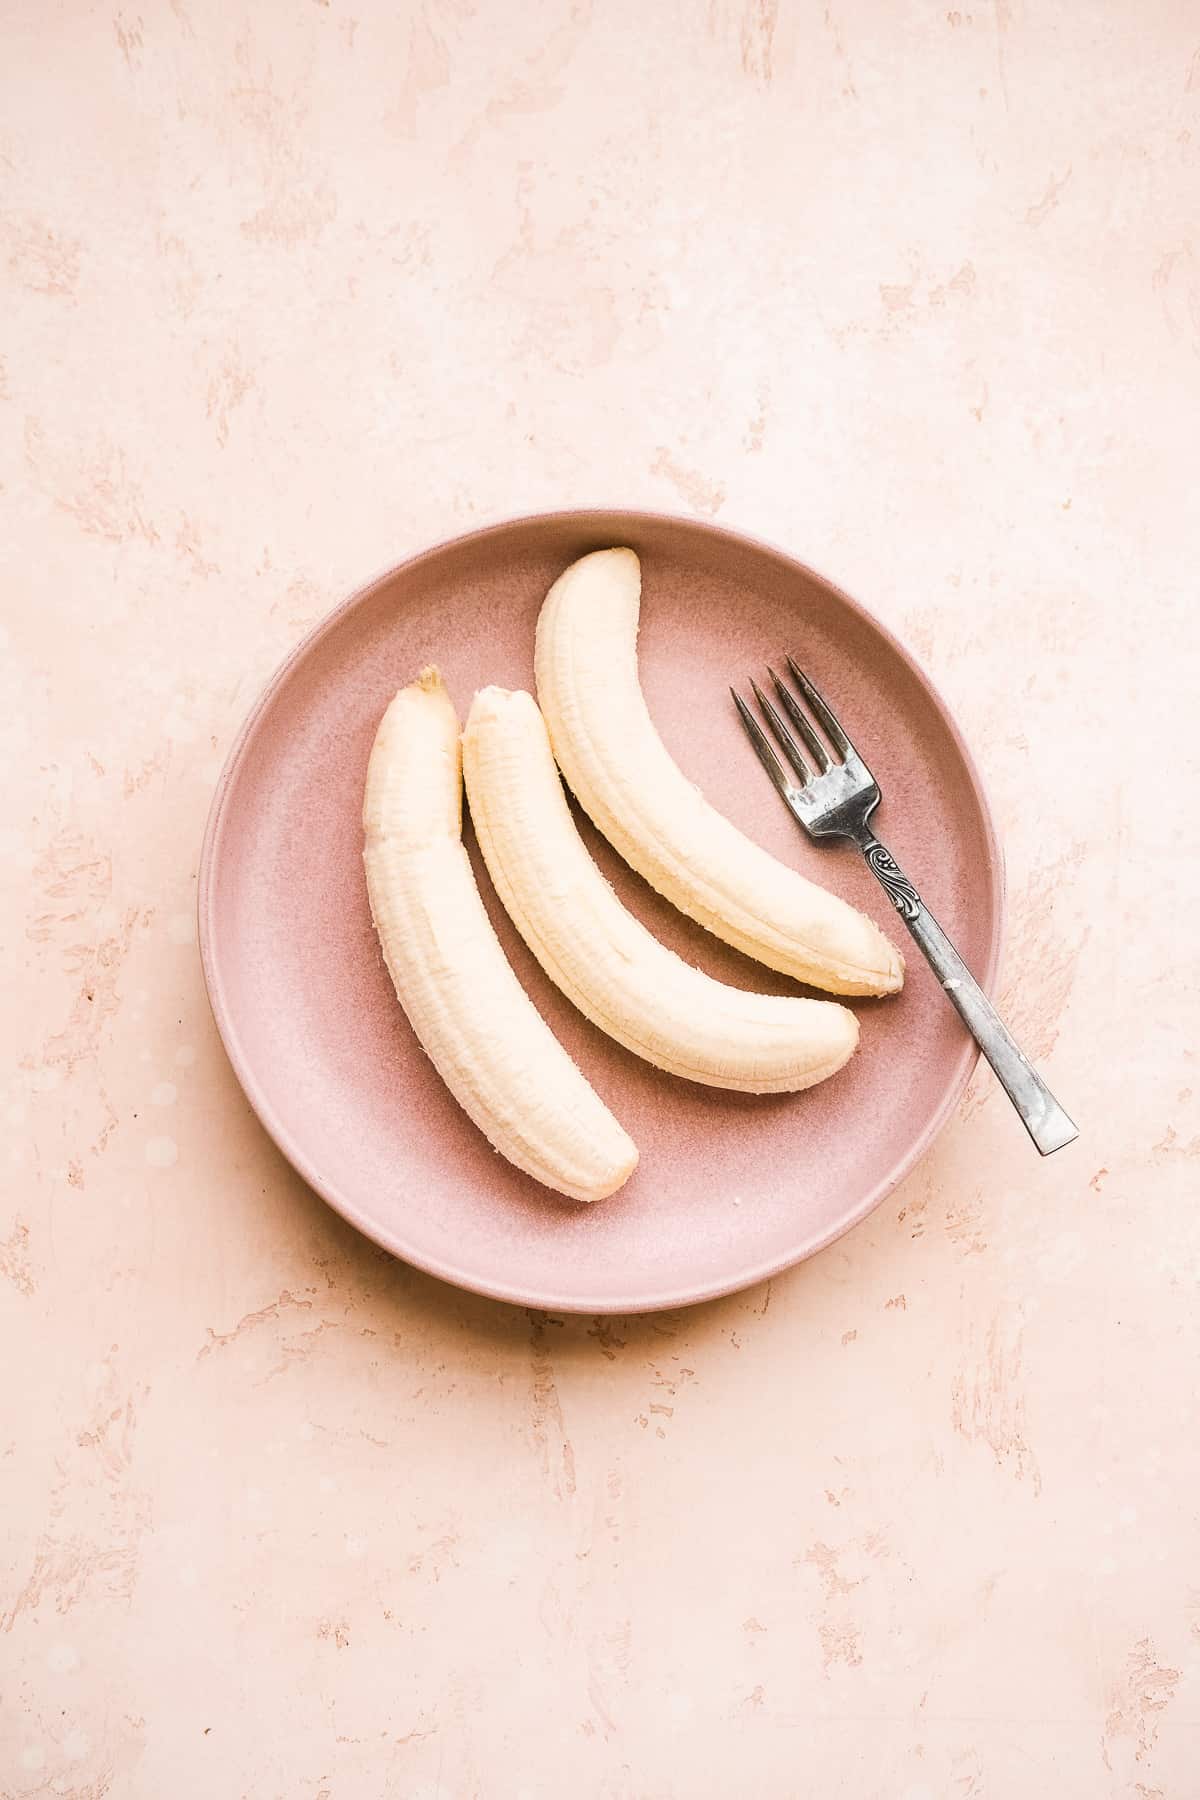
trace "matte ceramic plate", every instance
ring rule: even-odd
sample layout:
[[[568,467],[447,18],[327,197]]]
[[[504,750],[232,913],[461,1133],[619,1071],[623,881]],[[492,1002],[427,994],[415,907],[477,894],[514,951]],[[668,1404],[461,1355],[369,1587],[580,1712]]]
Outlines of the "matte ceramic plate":
[[[300,1174],[346,1218],[388,1250],[445,1279],[489,1295],[549,1309],[617,1313],[677,1306],[748,1286],[816,1252],[870,1212],[910,1168],[947,1116],[974,1065],[976,1049],[915,950],[901,996],[860,1004],[861,1050],[849,1067],[826,1084],[793,1097],[729,1094],[663,1075],[605,1038],[553,989],[506,920],[469,843],[488,908],[519,976],[552,1027],[640,1147],[640,1167],[621,1193],[590,1208],[559,1198],[506,1164],[458,1108],[416,1042],[389,984],[369,915],[361,861],[360,797],[376,723],[394,692],[430,660],[439,664],[462,716],[478,684],[533,687],[534,624],[547,587],[570,561],[593,548],[626,543],[642,557],[641,671],[650,709],[669,748],[714,804],[772,852],[835,890],[913,948],[857,851],[808,845],[761,771],[737,721],[727,687],[791,651],[839,708],[884,791],[877,826],[987,988],[994,978],[1002,926],[1002,869],[979,776],[945,706],[903,648],[852,600],[785,554],[711,525],[641,513],[591,511],[520,519],[475,533],[412,558],[346,602],[315,631],[276,675],[237,740],[216,794],[202,861],[199,904],[202,956],[215,1017],[234,1068],[262,1123]],[[659,899],[582,821],[587,843],[622,898],[660,938],[717,978],[768,992],[793,986],[725,947]]]

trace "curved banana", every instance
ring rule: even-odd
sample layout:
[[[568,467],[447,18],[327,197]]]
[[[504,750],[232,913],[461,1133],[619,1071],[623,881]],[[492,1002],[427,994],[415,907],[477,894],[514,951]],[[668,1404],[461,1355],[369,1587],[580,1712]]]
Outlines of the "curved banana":
[[[557,760],[572,791],[599,830],[657,891],[719,938],[774,969],[838,994],[879,995],[897,991],[903,983],[903,958],[869,918],[771,856],[713,808],[673,761],[650,718],[638,679],[637,644],[641,584],[639,558],[625,547],[589,553],[569,567],[550,589],[539,615],[536,640],[536,689]]]
[[[487,917],[461,837],[461,757],[458,724],[452,703],[436,669],[429,668],[394,697],[378,729],[368,767],[363,813],[366,877],[372,913],[395,990],[421,1044],[463,1109],[508,1160],[547,1186],[582,1201],[596,1201],[619,1189],[637,1164],[637,1149],[552,1033],[521,986]]]
[[[572,820],[541,714],[531,694],[488,687],[476,694],[463,737],[464,778],[475,831],[495,888],[525,941],[549,976],[595,1025],[658,1068],[708,1085],[759,1093],[793,1091],[813,1085],[842,1067],[857,1048],[858,1024],[853,1012],[835,1002],[746,992],[717,982],[664,946],[620,901],[589,854]]]

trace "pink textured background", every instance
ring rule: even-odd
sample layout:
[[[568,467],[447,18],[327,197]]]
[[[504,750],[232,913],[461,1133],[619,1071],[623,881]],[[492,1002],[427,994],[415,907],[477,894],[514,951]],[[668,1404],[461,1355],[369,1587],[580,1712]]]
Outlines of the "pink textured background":
[[[471,1800],[725,1800],[730,1794],[920,1800],[1194,1800],[1200,1763],[1195,1032],[1194,853],[1138,801],[1137,735],[1196,779],[1196,420],[1200,415],[1200,29],[1175,0],[895,8],[877,0],[515,4],[139,0],[122,7],[9,0],[0,111],[0,742],[7,784],[0,848],[5,1183],[0,1208],[0,1794],[99,1800]],[[1082,1145],[1041,1166],[985,1078],[920,1169],[862,1229],[773,1287],[674,1317],[564,1322],[456,1295],[373,1252],[289,1175],[249,1115],[210,1026],[193,941],[195,856],[217,769],[248,703],[295,639],[363,576],[426,542],[505,514],[595,501],[688,510],[780,540],[866,601],[925,660],[977,749],[1009,854],[1008,1012],[1085,1128]]]

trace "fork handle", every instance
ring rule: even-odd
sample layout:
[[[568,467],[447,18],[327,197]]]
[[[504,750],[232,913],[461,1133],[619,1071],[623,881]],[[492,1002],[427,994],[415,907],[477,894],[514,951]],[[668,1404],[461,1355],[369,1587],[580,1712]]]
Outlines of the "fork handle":
[[[866,828],[856,840],[872,869],[995,1073],[1040,1153],[1045,1156],[1071,1143],[1078,1135],[1077,1127],[1056,1100],[1019,1047],[932,913],[884,845]]]

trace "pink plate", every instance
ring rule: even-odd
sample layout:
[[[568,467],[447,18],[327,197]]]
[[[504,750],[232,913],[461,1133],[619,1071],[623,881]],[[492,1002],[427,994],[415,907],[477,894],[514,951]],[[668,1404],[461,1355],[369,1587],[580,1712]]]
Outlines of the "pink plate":
[[[863,1046],[849,1069],[807,1094],[757,1097],[720,1092],[663,1075],[603,1037],[555,991],[505,920],[471,846],[489,909],[516,970],[544,1016],[640,1147],[640,1169],[620,1194],[591,1208],[551,1195],[498,1157],[455,1104],[415,1041],[390,986],[370,920],[362,873],[360,807],[368,750],[386,702],[425,662],[438,662],[462,715],[477,685],[532,686],[533,627],[546,588],[570,561],[592,548],[626,543],[643,559],[641,666],[649,707],[670,749],[713,802],[771,851],[836,890],[912,948],[857,851],[808,845],[765,778],[741,732],[727,686],[791,651],[836,703],[885,794],[877,826],[984,984],[993,983],[1002,929],[1002,862],[977,771],[945,706],[903,648],[850,598],[783,553],[711,525],[645,513],[589,511],[516,519],[425,552],[383,576],[332,613],[278,672],[243,728],[217,790],[202,858],[198,916],[204,968],[214,1014],[233,1066],[262,1123],[301,1175],[340,1213],[388,1250],[462,1287],[531,1306],[594,1313],[645,1311],[699,1301],[754,1283],[814,1253],[868,1214],[909,1170],[948,1115],[977,1057],[974,1046],[915,949],[901,996],[860,1006]],[[720,979],[779,993],[791,987],[673,912],[583,822],[588,844],[625,902],[667,943]]]

